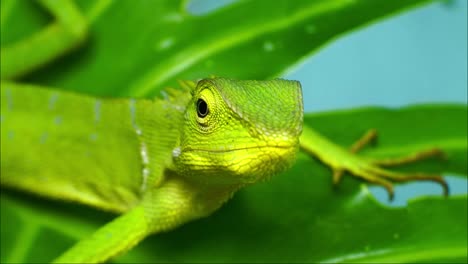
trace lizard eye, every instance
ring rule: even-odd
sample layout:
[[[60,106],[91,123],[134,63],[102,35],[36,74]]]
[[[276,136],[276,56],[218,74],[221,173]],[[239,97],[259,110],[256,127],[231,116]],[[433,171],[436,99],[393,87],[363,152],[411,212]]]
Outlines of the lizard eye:
[[[197,111],[198,117],[203,118],[209,113],[209,111],[207,103],[202,99],[198,99],[197,104]]]

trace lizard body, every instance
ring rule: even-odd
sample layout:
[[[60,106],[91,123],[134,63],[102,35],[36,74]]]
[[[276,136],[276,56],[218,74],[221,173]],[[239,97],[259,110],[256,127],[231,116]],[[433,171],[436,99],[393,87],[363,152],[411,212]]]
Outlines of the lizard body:
[[[208,215],[219,207],[241,187],[256,182],[288,168],[292,163],[299,146],[299,137],[302,130],[303,109],[301,88],[299,82],[282,80],[262,81],[239,81],[221,78],[201,80],[196,86],[194,82],[184,82],[181,90],[169,89],[166,99],[107,99],[6,82],[1,85],[2,100],[1,159],[1,184],[58,199],[73,200],[111,211],[126,213],[109,224],[96,234],[91,243],[81,243],[64,257],[63,261],[102,261],[126,249],[148,234],[174,228],[188,221]],[[93,250],[105,240],[106,250]],[[110,233],[114,234],[110,240],[105,237]]]

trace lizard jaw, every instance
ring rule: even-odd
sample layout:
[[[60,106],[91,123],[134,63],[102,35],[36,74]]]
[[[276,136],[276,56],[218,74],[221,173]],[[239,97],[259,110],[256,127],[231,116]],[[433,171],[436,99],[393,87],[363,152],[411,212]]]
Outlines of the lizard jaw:
[[[245,184],[249,184],[266,179],[273,175],[285,170],[291,166],[295,159],[298,148],[298,144],[291,144],[287,145],[275,145],[253,146],[238,148],[216,149],[193,149],[195,148],[173,151],[179,155],[175,158],[180,162],[184,163],[183,167],[188,168],[192,175],[202,178],[204,182],[215,182],[223,184],[233,184],[238,183]]]

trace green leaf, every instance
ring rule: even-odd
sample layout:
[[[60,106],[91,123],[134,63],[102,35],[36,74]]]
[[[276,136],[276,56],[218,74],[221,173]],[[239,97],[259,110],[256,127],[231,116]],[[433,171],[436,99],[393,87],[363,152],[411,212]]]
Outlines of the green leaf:
[[[25,78],[27,82],[96,94],[118,96],[126,95],[149,96],[180,79],[196,79],[214,74],[236,78],[269,78],[277,76],[334,38],[383,17],[428,1],[424,0],[367,0],[275,1],[274,6],[269,0],[240,1],[203,16],[190,15],[185,11],[186,1],[110,1],[81,0],[76,2],[91,21],[90,39],[79,49]],[[440,261],[466,261],[467,196],[445,198],[435,197],[417,199],[404,208],[388,208],[379,204],[370,195],[366,185],[352,178],[346,178],[338,188],[333,188],[328,169],[302,153],[296,165],[289,171],[265,183],[252,186],[240,192],[220,210],[208,218],[188,224],[174,231],[150,237],[128,254],[118,258],[115,262],[278,261],[366,261],[377,262],[390,261],[417,262]],[[400,155],[418,149],[437,146],[449,152],[448,162],[426,162],[402,169],[454,173],[467,176],[466,106],[441,105],[437,106],[419,106],[396,110],[377,108],[308,115],[305,122],[344,146],[349,145],[369,128],[377,128],[380,134],[379,147],[364,150],[362,154],[376,157]],[[48,262],[79,239],[88,235],[115,216],[79,205],[47,200],[9,190],[1,190],[1,247],[0,262]],[[7,45],[39,30],[53,20],[32,1],[9,1],[9,8],[2,8],[7,1],[2,0],[1,45]]]
[[[250,186],[241,191],[221,209],[208,218],[187,224],[172,232],[151,236],[129,253],[115,260],[119,262],[215,262],[284,261],[315,262],[322,261],[393,262],[466,261],[467,229],[467,195],[445,198],[441,196],[420,198],[411,202],[405,208],[389,208],[378,203],[370,194],[366,184],[347,176],[337,189],[332,187],[329,169],[302,153],[293,168],[268,182]],[[465,119],[468,113],[466,106],[448,105],[424,105],[395,110],[373,108],[308,115],[305,124],[314,126],[337,142],[348,145],[370,127],[378,129],[382,138],[377,147],[368,149],[365,154],[370,156],[406,154],[410,150],[433,146],[433,142],[449,153],[449,161],[422,162],[418,169],[440,171],[451,171],[466,175],[467,145]],[[1,199],[2,213],[2,252],[10,252],[2,257],[2,261],[48,261],[72,244],[74,240],[86,236],[113,217],[82,206],[38,200],[34,197],[4,192]],[[430,116],[432,122],[416,122]],[[424,134],[421,138],[412,137]]]
[[[187,1],[175,0],[143,1],[109,1],[81,0],[76,2],[91,21],[91,33],[89,41],[80,49],[74,53],[30,76],[27,81],[39,84],[103,95],[122,95],[145,96],[151,95],[168,85],[176,85],[177,79],[197,79],[212,75],[246,79],[263,79],[278,76],[294,64],[329,41],[348,31],[353,30],[374,20],[417,5],[430,2],[429,0],[345,0],[298,1],[280,0],[271,5],[271,0],[239,1],[203,16],[190,15],[186,10]],[[46,23],[48,17],[42,12],[32,15],[31,1],[20,1],[8,13],[2,26],[2,45],[18,39],[18,33],[14,28],[21,28],[20,32],[31,33],[38,30],[33,25]],[[26,13],[25,25],[16,19]]]

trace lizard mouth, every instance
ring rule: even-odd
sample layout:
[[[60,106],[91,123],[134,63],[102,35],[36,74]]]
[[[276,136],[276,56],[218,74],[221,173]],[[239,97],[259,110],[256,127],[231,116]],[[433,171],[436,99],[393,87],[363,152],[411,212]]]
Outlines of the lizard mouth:
[[[184,150],[190,152],[196,151],[205,152],[216,153],[220,153],[233,152],[245,150],[254,150],[275,149],[290,149],[294,148],[298,145],[297,144],[293,145],[281,145],[279,146],[275,145],[257,146],[253,146],[240,148],[236,148],[216,149],[212,149],[192,148],[188,148]]]

